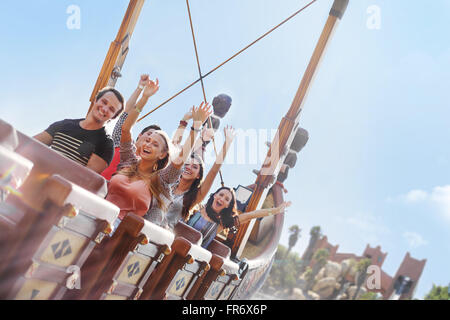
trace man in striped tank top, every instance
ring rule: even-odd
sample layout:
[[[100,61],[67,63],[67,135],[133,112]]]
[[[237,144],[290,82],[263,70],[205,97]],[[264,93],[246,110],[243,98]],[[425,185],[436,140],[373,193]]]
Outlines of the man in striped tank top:
[[[124,99],[120,92],[111,87],[106,87],[97,94],[94,104],[87,116],[83,119],[67,119],[53,123],[45,131],[33,137],[37,140],[49,146],[54,150],[70,159],[99,173],[108,167],[114,155],[113,139],[106,133],[105,125],[108,120],[114,119],[123,111]]]

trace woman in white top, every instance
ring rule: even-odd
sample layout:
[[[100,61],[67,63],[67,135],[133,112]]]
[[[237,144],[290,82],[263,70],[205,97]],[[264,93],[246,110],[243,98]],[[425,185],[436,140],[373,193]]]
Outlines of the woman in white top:
[[[219,171],[226,156],[228,150],[235,136],[235,132],[233,128],[228,126],[224,128],[225,140],[221,151],[217,156],[214,164],[204,179],[204,164],[201,158],[197,153],[193,153],[187,161],[179,178],[179,181],[172,186],[173,201],[168,208],[164,224],[164,226],[173,229],[179,220],[188,221],[190,210],[203,201],[209,192],[212,185]]]
[[[136,149],[132,140],[131,130],[137,120],[139,115],[143,108],[147,103],[149,98],[159,90],[159,83],[157,78],[156,81],[149,80],[145,87],[141,98],[136,104],[134,108],[129,111],[128,116],[122,126],[122,131],[120,152],[121,156],[120,170],[115,174],[126,176],[131,182],[139,180],[143,180],[151,195],[151,199],[148,207],[154,210],[154,215],[146,216],[149,220],[161,225],[168,205],[171,201],[171,190],[170,185],[174,183],[179,176],[184,163],[190,154],[194,144],[194,142],[202,124],[211,113],[209,104],[202,103],[198,108],[192,108],[193,120],[193,124],[189,138],[179,152],[173,152],[173,148],[171,142],[166,133],[160,130],[154,131],[151,135],[145,136],[145,140],[140,143]],[[120,194],[113,196],[116,202],[121,203]]]

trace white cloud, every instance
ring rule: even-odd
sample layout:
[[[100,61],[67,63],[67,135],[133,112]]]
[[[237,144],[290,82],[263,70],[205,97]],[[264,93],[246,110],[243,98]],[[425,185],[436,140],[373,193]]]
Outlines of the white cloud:
[[[428,240],[427,242],[420,234],[413,232],[404,232],[402,235],[403,237],[408,243],[411,248],[416,248],[428,244]]]
[[[413,190],[409,192],[404,196],[404,200],[409,203],[421,202],[427,199],[428,198],[428,194],[426,191],[420,190]]]
[[[430,199],[433,204],[438,207],[438,209],[445,218],[450,221],[450,185],[445,185],[447,186],[438,186],[434,188],[431,194]]]
[[[392,202],[395,200],[399,200],[405,203],[410,204],[416,204],[423,203],[427,204],[433,208],[443,216],[446,220],[450,221],[450,185],[443,186],[437,186],[433,188],[430,192],[418,189],[415,189],[410,191],[404,195],[399,196],[395,198],[389,197],[387,198],[387,202]]]

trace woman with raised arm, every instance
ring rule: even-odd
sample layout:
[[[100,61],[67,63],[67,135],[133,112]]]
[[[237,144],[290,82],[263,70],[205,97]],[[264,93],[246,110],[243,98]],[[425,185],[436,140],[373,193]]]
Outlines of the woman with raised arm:
[[[190,210],[195,206],[203,201],[210,189],[219,171],[226,156],[228,150],[235,136],[235,132],[233,128],[228,126],[224,129],[225,139],[221,152],[218,154],[214,164],[203,181],[204,169],[204,164],[202,159],[197,153],[193,153],[184,166],[183,171],[178,182],[172,186],[173,200],[169,207],[165,218],[164,225],[172,230],[180,219],[186,222],[188,219]]]
[[[199,211],[195,212],[189,219],[187,224],[201,232],[203,237],[202,247],[207,248],[217,234],[223,230],[236,232],[240,225],[254,219],[278,214],[285,211],[285,209],[291,205],[291,202],[284,202],[279,206],[275,208],[257,210],[250,212],[246,212],[238,215],[236,205],[236,197],[233,189],[226,187],[220,187],[215,193],[211,195],[206,205],[201,207]]]
[[[103,177],[109,181],[114,174],[121,168],[118,166],[120,162],[120,146],[122,130],[122,126],[127,117],[129,112],[134,108],[138,99],[149,80],[149,74],[144,74],[140,76],[138,86],[127,101],[124,111],[120,116],[117,121],[113,130],[112,137],[114,144],[114,156],[112,161],[108,168],[104,170],[101,174]],[[146,127],[141,131],[136,140],[136,146],[144,139],[146,135],[150,135],[156,130],[162,130],[158,125],[151,125]]]
[[[214,120],[209,121],[211,117],[205,121],[203,125],[202,130],[200,134],[200,138],[196,141],[193,150],[194,153],[200,154],[203,161],[204,159],[204,153],[206,145],[211,141],[214,136],[216,130],[218,129],[219,123]],[[188,120],[192,118],[192,114],[193,113],[189,112],[185,114],[180,122],[178,127],[172,139],[173,144],[176,145],[180,144],[183,137],[184,132],[188,124]]]
[[[148,218],[153,222],[161,224],[166,210],[172,196],[170,187],[180,176],[182,167],[190,153],[195,139],[199,131],[201,125],[210,113],[208,104],[202,104],[197,108],[192,108],[193,122],[190,136],[179,152],[175,152],[167,135],[164,131],[156,130],[135,147],[132,141],[131,130],[138,118],[139,114],[147,103],[150,97],[159,90],[159,83],[157,78],[156,81],[149,80],[144,89],[142,97],[130,111],[127,118],[122,126],[122,131],[120,151],[121,162],[119,166],[123,168],[116,173],[112,178],[109,185],[107,199],[117,205],[120,209],[119,220],[123,219],[128,212],[132,212],[143,217],[151,207],[158,208],[157,214]]]

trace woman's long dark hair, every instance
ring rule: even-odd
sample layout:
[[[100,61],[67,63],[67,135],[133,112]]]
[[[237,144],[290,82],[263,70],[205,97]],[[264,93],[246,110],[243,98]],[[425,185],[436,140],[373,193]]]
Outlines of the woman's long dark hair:
[[[201,186],[202,181],[203,183],[204,168],[204,164],[201,158],[197,154],[193,153],[191,156],[191,158],[196,160],[200,167],[199,176],[198,178],[194,180],[191,186],[188,191],[184,194],[183,199],[183,206],[181,214],[182,217],[186,222],[189,216],[189,213],[192,208]]]
[[[211,194],[208,200],[205,208],[209,218],[215,222],[222,225],[223,228],[233,230],[231,231],[236,232],[239,227],[239,221],[237,217],[238,214],[237,209],[236,198],[235,193],[233,189],[228,187],[220,187],[215,193]],[[232,197],[229,206],[223,209],[217,214],[212,208],[212,204],[214,200],[214,196],[222,190],[227,190],[231,193]]]

